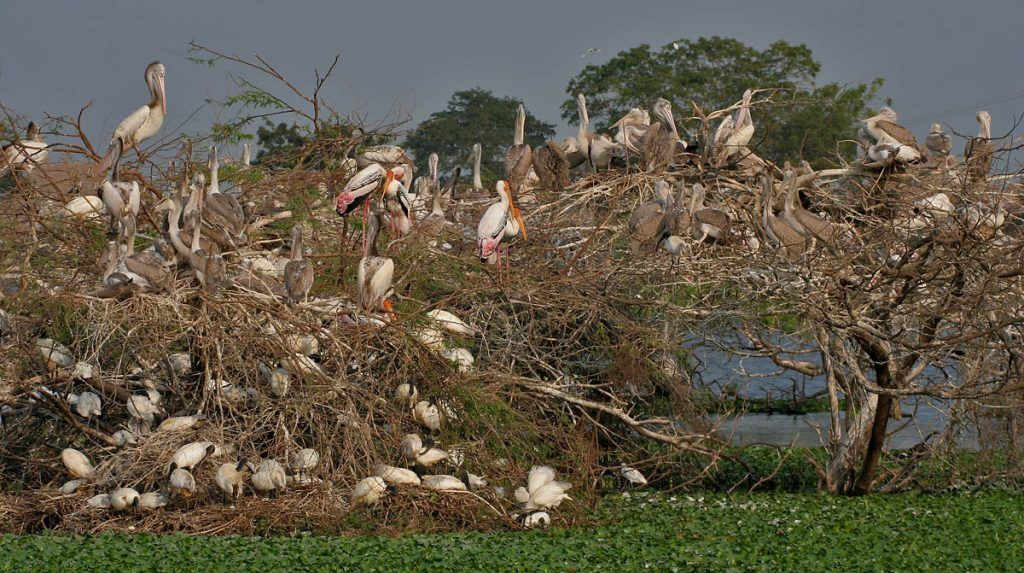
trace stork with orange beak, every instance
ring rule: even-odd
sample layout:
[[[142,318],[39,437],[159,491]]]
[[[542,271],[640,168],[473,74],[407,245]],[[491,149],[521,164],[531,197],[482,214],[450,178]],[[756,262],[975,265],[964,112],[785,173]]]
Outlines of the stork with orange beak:
[[[115,130],[107,151],[105,155],[95,170],[94,175],[102,173],[109,169],[117,151],[115,144],[119,142],[120,149],[135,148],[139,154],[138,144],[156,134],[162,126],[166,112],[165,83],[165,67],[159,62],[153,62],[146,68],[145,79],[151,94],[151,99],[149,103],[135,111],[121,122]]]
[[[386,176],[385,184],[382,190],[381,200],[383,208],[388,212],[390,228],[393,234],[408,235],[411,231],[411,222],[413,215],[411,209],[411,202],[406,192],[406,188],[400,179],[392,174]]]
[[[338,214],[344,217],[360,206],[363,206],[364,248],[366,237],[365,231],[370,209],[370,196],[382,183],[385,191],[396,178],[401,179],[404,175],[404,168],[400,166],[388,169],[376,163],[371,163],[362,169],[353,176],[337,196],[336,201],[336,210]]]
[[[524,241],[526,237],[526,230],[519,209],[515,206],[508,183],[500,179],[496,184],[496,188],[500,201],[489,206],[482,216],[478,225],[477,236],[477,246],[481,259],[489,262],[493,258],[497,262],[500,273],[501,263],[501,249],[504,244],[506,267],[508,267],[508,243],[514,238],[521,235]]]

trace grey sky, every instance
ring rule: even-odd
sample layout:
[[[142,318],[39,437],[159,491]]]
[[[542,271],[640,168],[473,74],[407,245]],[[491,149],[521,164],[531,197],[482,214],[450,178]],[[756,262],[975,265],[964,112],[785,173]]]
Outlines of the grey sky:
[[[340,52],[338,71],[324,93],[341,111],[364,109],[371,121],[385,116],[397,98],[416,123],[441,108],[454,90],[477,86],[523,99],[534,113],[568,131],[558,115],[566,84],[586,63],[605,61],[618,51],[646,42],[658,47],[680,37],[727,36],[761,48],[778,39],[807,44],[824,67],[819,81],[862,82],[879,75],[886,80],[881,97],[891,97],[904,122],[922,137],[932,120],[947,123],[960,132],[975,133],[974,111],[981,108],[991,111],[994,133],[1001,134],[1024,109],[1024,47],[1020,34],[1024,5],[1020,0],[981,2],[907,0],[826,3],[820,0],[661,2],[518,0],[505,2],[401,0],[382,2],[176,0],[160,2],[102,0],[50,2],[0,0],[0,100],[23,115],[72,114],[88,100],[95,100],[84,125],[94,141],[104,142],[117,122],[147,100],[142,70],[155,58],[167,65],[168,127],[176,126],[208,96],[224,97],[232,86],[222,71],[199,67],[184,59],[189,40],[245,56],[259,52],[299,85],[311,85],[314,67],[322,69]],[[214,112],[210,110],[186,129],[203,130]],[[580,58],[589,47],[602,51]]]

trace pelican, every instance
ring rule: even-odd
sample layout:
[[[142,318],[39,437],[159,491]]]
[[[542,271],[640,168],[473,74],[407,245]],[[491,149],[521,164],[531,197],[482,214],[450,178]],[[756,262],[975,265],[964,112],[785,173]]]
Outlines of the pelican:
[[[469,336],[475,336],[479,334],[479,330],[469,325],[459,317],[450,312],[440,309],[435,309],[427,312],[427,316],[435,321],[442,327],[454,334]]]
[[[386,483],[396,485],[421,485],[421,478],[413,471],[405,468],[401,468],[383,464],[376,467],[376,476],[382,478]]]
[[[717,131],[714,142],[715,152],[714,165],[719,168],[723,167],[736,157],[751,140],[755,130],[751,117],[749,107],[753,92],[748,88],[743,95],[740,108],[732,125],[727,125],[724,121]]]
[[[302,247],[303,233],[301,224],[297,224],[292,227],[291,252],[291,257],[284,270],[285,285],[288,295],[288,303],[293,304],[306,300],[314,280],[314,270],[311,261],[304,259]]]
[[[240,163],[243,168],[251,166],[251,149],[250,144],[247,142],[243,144],[240,160]]]
[[[398,490],[392,485],[388,485],[385,480],[378,476],[372,476],[360,480],[353,489],[351,494],[350,503],[351,507],[357,507],[361,505],[374,505],[380,501],[387,492],[393,492]]]
[[[533,168],[543,186],[548,189],[555,190],[561,190],[569,186],[569,162],[564,151],[556,142],[549,140],[542,146],[537,146],[532,153]]]
[[[250,468],[253,472],[250,478],[252,485],[255,490],[264,492],[281,491],[285,489],[287,485],[287,475],[282,465],[274,459],[263,459],[256,468]]]
[[[703,242],[708,239],[721,243],[728,242],[731,238],[731,221],[727,214],[723,211],[716,209],[704,207],[705,190],[700,183],[695,183],[693,187],[690,209],[690,214],[692,222],[691,236],[698,241]]]
[[[480,219],[477,231],[477,243],[478,253],[481,259],[488,259],[495,253],[500,268],[500,251],[503,241],[517,236],[521,233],[526,238],[525,227],[519,209],[514,205],[508,183],[500,179],[496,184],[496,189],[500,199],[499,202],[491,204]],[[505,250],[506,260],[508,255],[508,247],[506,242]]]
[[[789,176],[789,186],[786,191],[784,207],[784,219],[788,226],[801,235],[810,245],[812,250],[816,241],[820,240],[827,245],[832,245],[837,231],[836,225],[803,208],[799,201],[795,174]]]
[[[77,396],[73,404],[77,413],[84,418],[89,419],[95,417],[100,417],[102,414],[102,403],[99,395],[92,392],[86,391]]]
[[[685,201],[686,191],[685,180],[679,180],[677,194],[672,201],[671,205],[663,220],[665,230],[671,236],[681,236],[690,232],[692,222],[688,206]]]
[[[65,448],[61,453],[61,460],[64,466],[73,477],[83,479],[90,479],[96,476],[96,470],[87,457],[79,450],[72,448]]]
[[[643,138],[641,153],[645,163],[646,170],[652,172],[658,172],[671,163],[674,157],[678,141],[680,140],[678,130],[674,118],[670,102],[662,98],[658,98],[652,108],[653,116],[658,120],[650,125]]]
[[[138,153],[138,145],[158,132],[163,123],[166,112],[166,104],[164,83],[165,79],[165,68],[160,62],[154,62],[148,65],[145,72],[145,79],[151,95],[150,102],[137,110],[122,121],[115,130],[106,154],[95,169],[95,176],[109,169],[115,153],[119,153],[124,149],[134,147]]]
[[[975,178],[984,179],[990,171],[993,157],[995,151],[991,143],[991,117],[987,111],[979,111],[976,116],[979,126],[978,136],[968,141],[964,151],[964,162],[967,167],[968,174]]]
[[[210,179],[208,193],[203,196],[206,222],[212,226],[217,227],[224,231],[234,244],[245,243],[244,229],[245,231],[246,218],[243,210],[236,198],[221,192],[219,185],[219,164],[216,146],[211,146],[209,159]]]
[[[876,115],[864,120],[864,127],[868,136],[874,139],[876,143],[892,145],[895,149],[894,160],[907,163],[915,162],[921,158],[918,144],[912,132],[897,123],[898,117],[895,111],[888,107],[882,107]]]
[[[215,482],[218,487],[228,498],[232,497],[236,498],[240,496],[244,487],[245,478],[249,475],[250,471],[249,465],[243,460],[236,463],[224,463],[217,470],[215,478]]]
[[[195,477],[187,469],[179,468],[172,462],[170,471],[168,477],[168,486],[171,491],[186,498],[190,498],[195,494],[197,487]]]
[[[134,488],[117,488],[109,494],[109,498],[110,508],[115,511],[124,511],[130,507],[134,509],[138,507],[140,500],[140,494]]]
[[[807,242],[804,237],[789,225],[784,218],[777,217],[773,212],[774,198],[774,187],[769,177],[765,176],[761,194],[762,208],[762,225],[768,239],[776,245],[778,250],[787,260],[796,261],[806,252]],[[783,187],[788,189],[791,183],[790,178],[795,178],[795,174],[791,171],[785,171]]]
[[[524,141],[524,134],[526,118],[526,113],[523,104],[519,104],[517,111],[513,145],[507,149],[505,164],[505,174],[513,191],[520,192],[526,182],[532,163],[532,150]]]
[[[28,174],[38,166],[46,162],[48,155],[48,145],[43,141],[38,124],[30,122],[27,128],[27,137],[13,142],[0,148],[0,179],[10,173],[18,172],[24,174]]]
[[[650,114],[646,110],[639,108],[632,108],[628,113],[610,126],[613,128],[619,128],[614,137],[614,141],[622,145],[628,150],[638,154],[640,153],[639,147],[642,143],[643,137],[651,124]]]
[[[411,231],[412,204],[401,181],[393,178],[387,178],[385,186],[383,187],[381,199],[383,209],[389,213],[389,224],[393,233],[396,232],[400,235],[408,235]]]
[[[591,169],[607,168],[610,164],[613,152],[618,146],[613,140],[602,134],[589,133],[589,117],[586,107],[586,97],[580,92],[577,96],[577,104],[580,121],[578,129],[577,140],[580,152],[586,157]]]
[[[441,461],[450,459],[450,454],[442,449],[434,447],[432,439],[422,440],[418,434],[408,434],[404,436],[400,446],[400,451],[403,456],[414,463],[422,466],[429,467]]]
[[[133,252],[136,232],[136,218],[129,212],[121,222],[122,226],[118,241],[112,245],[108,242],[107,265],[105,276],[105,286],[112,286],[127,279],[131,283],[132,288],[144,291],[153,290],[169,291],[173,288],[174,278],[173,268],[175,261],[172,250],[159,237],[152,248],[141,252]]]
[[[442,232],[447,224],[443,207],[443,197],[444,193],[436,187],[432,196],[432,207],[431,212],[419,225],[419,232],[427,236],[435,236]],[[454,190],[461,173],[461,167],[456,167],[449,179],[446,188],[450,194],[454,194]]]
[[[359,264],[357,275],[358,302],[361,309],[370,312],[381,310],[391,313],[393,309],[391,302],[387,298],[391,287],[394,270],[394,261],[387,257],[379,256],[376,244],[380,226],[380,219],[376,212],[372,212],[368,221],[367,241],[362,258]]]
[[[473,162],[473,188],[481,190],[484,188],[482,182],[481,170],[482,148],[480,143],[475,143],[472,148],[471,155]]]
[[[436,433],[440,431],[442,418],[436,402],[432,399],[429,401],[420,401],[416,403],[413,409],[412,414],[414,421],[432,432]]]
[[[656,247],[661,240],[664,232],[663,223],[671,201],[671,189],[668,183],[661,179],[657,179],[654,185],[654,199],[636,208],[629,218],[628,227],[631,240],[631,249],[637,250],[644,246],[652,245]]]
[[[178,449],[173,455],[169,464],[169,473],[176,468],[181,468],[191,470],[208,456],[213,454],[217,448],[212,442],[206,441],[199,441],[187,444]]]
[[[940,159],[944,159],[950,155],[952,142],[950,136],[944,133],[942,125],[938,123],[934,123],[925,139],[925,144],[933,158]]]
[[[629,466],[623,465],[620,469],[620,473],[625,480],[633,485],[640,486],[647,485],[648,482],[644,475],[638,470]]]
[[[171,204],[171,209],[168,215],[168,230],[171,241],[178,253],[184,257],[205,290],[215,291],[226,279],[224,260],[220,254],[220,247],[213,242],[208,243],[209,251],[202,245],[202,222],[205,198],[205,187],[200,187],[197,191],[196,207],[192,218],[191,245],[186,245],[182,237],[179,222],[182,210],[182,196],[188,181],[183,179],[181,186]]]
[[[121,156],[120,143],[114,143],[114,154],[110,177],[104,180],[97,193],[104,203],[105,210],[109,218],[108,232],[116,232],[118,223],[128,215],[137,216],[139,210],[141,199],[140,189],[136,181],[127,182],[120,179],[119,168],[119,163]]]
[[[406,410],[411,409],[416,402],[418,397],[418,389],[415,382],[404,382],[396,387],[393,394],[393,400],[400,409]]]

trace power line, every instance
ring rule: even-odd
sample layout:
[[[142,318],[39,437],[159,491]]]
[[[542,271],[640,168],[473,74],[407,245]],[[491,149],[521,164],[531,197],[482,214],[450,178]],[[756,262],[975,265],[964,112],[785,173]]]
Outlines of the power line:
[[[1019,99],[1024,98],[1024,90],[989,100],[983,101],[945,110],[932,114],[919,115],[904,121],[908,125],[923,122],[931,122],[935,120],[959,114],[965,112],[978,110],[988,106],[999,104]]]

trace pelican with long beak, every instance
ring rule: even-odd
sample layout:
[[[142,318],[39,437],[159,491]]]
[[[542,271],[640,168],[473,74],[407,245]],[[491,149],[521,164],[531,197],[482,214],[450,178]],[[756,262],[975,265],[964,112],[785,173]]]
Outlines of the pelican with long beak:
[[[642,143],[642,155],[646,164],[646,171],[658,172],[672,162],[680,137],[674,118],[670,102],[660,97],[652,107],[654,117],[658,120],[651,124],[647,130]]]
[[[112,234],[117,232],[118,225],[128,216],[137,216],[140,207],[141,193],[138,183],[134,181],[129,182],[120,180],[119,163],[123,151],[120,140],[115,140],[110,148],[113,154],[111,173],[109,178],[104,180],[97,194],[103,202],[109,218],[108,232]]]
[[[380,219],[377,213],[373,211],[368,219],[367,239],[363,257],[360,261],[357,274],[357,280],[358,302],[361,309],[371,312],[382,310],[391,313],[393,309],[391,302],[386,299],[391,288],[394,271],[394,261],[387,257],[379,256],[376,243],[380,227]]]
[[[519,192],[525,184],[530,170],[533,164],[532,157],[532,149],[525,142],[524,130],[525,131],[526,114],[524,106],[520,104],[517,110],[516,122],[513,145],[508,148],[506,156],[505,167],[506,176],[512,189]]]
[[[477,243],[478,253],[482,260],[490,261],[493,255],[500,268],[501,252],[502,243],[505,242],[505,257],[508,258],[508,248],[506,240],[514,238],[521,233],[525,241],[526,237],[525,225],[519,210],[514,204],[508,183],[500,179],[496,184],[496,188],[500,201],[490,205],[481,218],[477,231]]]
[[[19,172],[23,174],[28,174],[37,166],[46,162],[48,154],[48,146],[43,140],[38,125],[33,122],[29,122],[27,130],[27,137],[13,142],[0,149],[0,179],[10,172]]]
[[[115,130],[107,152],[95,169],[96,176],[109,168],[114,157],[115,149],[115,143],[119,142],[120,149],[134,147],[138,154],[138,144],[156,134],[162,126],[166,112],[165,81],[165,67],[159,62],[153,62],[146,68],[145,79],[151,94],[151,99],[149,103],[135,111],[121,122]]]
[[[730,121],[731,117],[727,117],[717,131],[714,142],[715,152],[714,165],[720,168],[725,166],[732,160],[737,159],[743,149],[751,140],[755,130],[750,113],[750,102],[753,94],[753,90],[747,89],[744,93],[739,110],[734,120]]]

